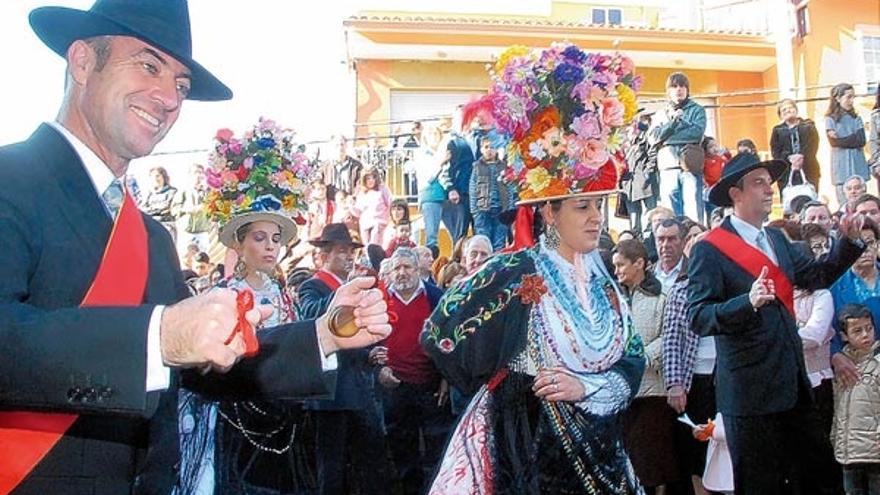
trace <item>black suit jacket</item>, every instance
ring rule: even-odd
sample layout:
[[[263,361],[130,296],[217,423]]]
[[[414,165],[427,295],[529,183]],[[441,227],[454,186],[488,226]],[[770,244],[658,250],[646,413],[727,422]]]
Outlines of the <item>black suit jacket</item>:
[[[749,301],[748,293],[755,278],[724,255],[716,247],[702,240],[694,246],[689,267],[689,316],[695,332],[702,336],[715,336],[717,354],[716,369],[716,391],[718,408],[723,414],[747,416],[767,414],[788,410],[795,406],[800,393],[810,394],[811,387],[806,374],[801,341],[798,335],[795,319],[778,300],[755,311]],[[858,257],[863,249],[843,239],[826,259],[816,261],[802,250],[793,247],[779,229],[765,228],[781,269],[795,286],[813,290],[830,286]],[[720,227],[737,234],[728,217]]]
[[[26,142],[0,147],[0,299],[0,336],[5,358],[0,360],[0,409],[72,412],[81,416],[14,493],[114,494],[129,493],[136,475],[143,493],[168,493],[176,478],[175,468],[178,457],[176,396],[180,374],[172,373],[172,390],[146,393],[146,332],[155,305],[170,304],[188,296],[170,236],[160,224],[144,214],[149,240],[149,275],[143,305],[127,308],[79,307],[96,273],[113,224],[79,158],[68,142],[51,127],[43,124]],[[241,362],[227,376],[186,374],[182,377],[193,389],[216,397],[289,397],[333,393],[321,370],[314,325],[307,322],[261,332],[262,352],[257,358]]]

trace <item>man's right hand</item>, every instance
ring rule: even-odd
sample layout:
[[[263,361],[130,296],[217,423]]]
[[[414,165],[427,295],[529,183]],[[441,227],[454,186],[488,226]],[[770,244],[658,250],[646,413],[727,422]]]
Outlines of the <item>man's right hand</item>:
[[[768,270],[767,266],[764,266],[759,276],[752,285],[751,289],[749,292],[749,300],[753,308],[757,309],[766,304],[773,301],[776,297],[775,292],[775,285],[772,279],[767,278]]]
[[[375,284],[375,277],[358,277],[348,282],[337,289],[328,307],[327,312],[315,321],[321,348],[327,356],[341,349],[352,349],[363,348],[379,342],[387,337],[392,332],[383,293],[378,289],[372,288]],[[328,316],[336,306],[350,306],[354,307],[355,324],[359,329],[357,333],[350,337],[337,336],[330,332],[328,325]]]
[[[385,366],[380,369],[378,376],[378,380],[381,385],[386,388],[392,389],[397,387],[400,385],[401,381],[394,375],[393,370],[389,367]]]
[[[222,372],[228,371],[245,352],[244,341],[237,335],[229,344],[225,344],[232,333],[238,321],[238,315],[235,291],[227,289],[217,289],[182,301],[164,309],[161,320],[160,343],[163,361],[167,366],[188,368],[197,367]],[[246,315],[251,324],[256,325],[271,314],[272,308],[257,306]]]
[[[839,379],[845,388],[851,388],[859,381],[859,374],[858,369],[851,359],[842,353],[838,352],[831,357],[831,362],[835,378]]]
[[[687,394],[682,386],[677,385],[669,388],[667,395],[667,404],[679,414],[684,413],[687,403]]]

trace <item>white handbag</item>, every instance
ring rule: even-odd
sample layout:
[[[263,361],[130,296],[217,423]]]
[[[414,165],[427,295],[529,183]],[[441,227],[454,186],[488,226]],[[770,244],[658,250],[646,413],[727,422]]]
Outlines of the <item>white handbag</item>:
[[[791,204],[792,200],[800,196],[807,196],[812,200],[816,200],[818,196],[814,186],[806,180],[803,169],[795,171],[793,169],[789,175],[788,182],[782,192],[782,203],[785,214],[791,214]],[[801,184],[793,185],[792,180],[796,173],[800,174],[801,180]]]

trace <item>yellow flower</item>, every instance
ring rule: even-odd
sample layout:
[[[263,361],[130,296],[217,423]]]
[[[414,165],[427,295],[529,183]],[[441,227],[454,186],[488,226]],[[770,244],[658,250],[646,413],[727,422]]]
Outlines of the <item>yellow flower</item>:
[[[239,206],[240,211],[246,211],[250,209],[250,205],[251,206],[253,201],[251,197],[246,195]]]
[[[282,208],[286,210],[290,210],[294,209],[296,203],[295,196],[291,194],[292,195],[285,195],[282,200]]]
[[[528,47],[521,45],[512,45],[501,54],[494,65],[494,70],[496,74],[501,74],[511,59],[526,55],[531,51]]]
[[[551,177],[545,168],[539,166],[528,171],[526,175],[526,182],[531,190],[535,193],[539,193],[547,187],[550,183]]]
[[[216,207],[221,216],[225,218],[230,216],[232,205],[231,201],[227,200],[221,200],[216,203]]]
[[[616,87],[618,98],[624,106],[624,124],[629,124],[635,115],[638,109],[635,92],[631,88],[624,84],[618,84]]]

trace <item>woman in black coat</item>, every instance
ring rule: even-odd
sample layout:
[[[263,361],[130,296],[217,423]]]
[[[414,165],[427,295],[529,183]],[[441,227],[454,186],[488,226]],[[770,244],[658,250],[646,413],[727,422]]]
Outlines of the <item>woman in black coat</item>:
[[[821,173],[816,155],[819,143],[818,134],[814,123],[808,119],[803,119],[798,116],[798,110],[794,101],[790,99],[782,99],[777,106],[777,112],[782,121],[772,129],[770,143],[772,158],[784,161],[790,165],[783,173],[778,181],[779,193],[788,185],[790,171],[801,169],[809,182],[818,190]],[[792,180],[794,184],[800,184],[800,177],[796,175]]]

